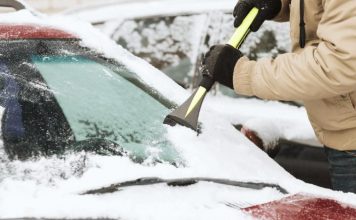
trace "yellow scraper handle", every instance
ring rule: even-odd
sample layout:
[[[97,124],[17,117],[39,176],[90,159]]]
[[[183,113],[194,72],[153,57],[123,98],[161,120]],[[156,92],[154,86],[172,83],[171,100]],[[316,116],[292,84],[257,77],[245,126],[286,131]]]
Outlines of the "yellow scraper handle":
[[[237,28],[227,44],[230,45],[235,48],[240,48],[241,45],[247,36],[250,32],[250,27],[257,15],[259,11],[258,9],[254,7],[249,13],[238,28]],[[186,111],[185,118],[195,109],[197,105],[205,96],[208,91],[208,89],[202,86],[199,86],[199,87],[195,94],[193,99],[190,104],[188,110]]]
[[[246,17],[243,21],[241,25],[236,29],[233,35],[229,41],[228,44],[234,47],[235,48],[239,48],[246,37],[249,33],[250,31],[250,27],[257,15],[259,11],[257,8],[253,8]]]

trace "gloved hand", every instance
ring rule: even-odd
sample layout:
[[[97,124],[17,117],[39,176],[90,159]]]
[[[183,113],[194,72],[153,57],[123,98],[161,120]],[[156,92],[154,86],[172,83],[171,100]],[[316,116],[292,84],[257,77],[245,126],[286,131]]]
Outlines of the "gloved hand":
[[[270,20],[276,17],[280,11],[282,6],[281,0],[240,0],[235,7],[233,14],[235,18],[234,26],[236,27],[240,26],[245,17],[246,17],[252,8],[255,7],[259,9],[259,12],[256,18],[250,27],[251,31],[255,32],[258,30],[265,20]]]
[[[216,45],[211,47],[209,51],[204,57],[202,62],[203,66],[203,75],[207,75],[211,77],[215,81],[219,82],[221,84],[233,89],[233,74],[236,63],[243,55],[240,51],[236,49],[229,45]]]

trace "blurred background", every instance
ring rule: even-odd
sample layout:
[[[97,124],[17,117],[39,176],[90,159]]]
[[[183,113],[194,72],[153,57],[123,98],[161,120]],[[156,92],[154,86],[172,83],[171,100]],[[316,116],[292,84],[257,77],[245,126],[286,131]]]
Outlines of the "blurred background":
[[[107,3],[112,3],[119,2],[117,3],[132,2],[134,1],[130,0],[24,0],[27,2],[33,7],[38,10],[45,13],[56,13],[65,10],[70,9],[74,7],[87,6],[98,4]],[[134,0],[135,2],[138,1],[150,1],[148,0]]]

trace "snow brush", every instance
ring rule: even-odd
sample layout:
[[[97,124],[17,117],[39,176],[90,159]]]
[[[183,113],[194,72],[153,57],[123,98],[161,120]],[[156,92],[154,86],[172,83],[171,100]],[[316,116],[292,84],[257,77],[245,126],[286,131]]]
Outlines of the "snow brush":
[[[163,123],[169,125],[174,126],[177,124],[193,129],[194,131],[198,131],[198,120],[201,107],[203,102],[206,95],[212,87],[215,82],[210,76],[204,76],[197,90],[192,94],[190,98],[185,101],[184,103],[171,113],[167,115]],[[233,35],[227,44],[233,47],[239,49],[245,39],[250,32],[250,27],[257,15],[259,11],[257,8],[253,8],[245,18],[242,23],[235,31]]]

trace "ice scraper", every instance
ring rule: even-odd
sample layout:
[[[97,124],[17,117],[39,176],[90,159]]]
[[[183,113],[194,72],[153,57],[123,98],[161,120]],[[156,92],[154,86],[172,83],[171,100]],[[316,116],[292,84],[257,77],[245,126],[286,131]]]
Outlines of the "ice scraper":
[[[197,90],[193,93],[189,99],[171,113],[165,117],[164,123],[173,126],[177,124],[188,127],[196,131],[197,131],[198,127],[198,120],[201,107],[204,99],[208,91],[210,90],[214,83],[214,80],[208,76],[204,76]],[[231,46],[235,48],[239,48],[247,36],[250,32],[250,27],[256,17],[258,13],[258,8],[253,8],[246,17],[242,23],[235,31],[228,43]]]

